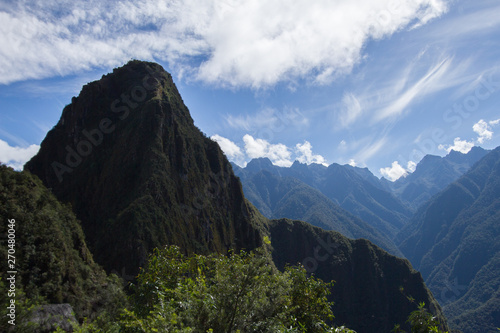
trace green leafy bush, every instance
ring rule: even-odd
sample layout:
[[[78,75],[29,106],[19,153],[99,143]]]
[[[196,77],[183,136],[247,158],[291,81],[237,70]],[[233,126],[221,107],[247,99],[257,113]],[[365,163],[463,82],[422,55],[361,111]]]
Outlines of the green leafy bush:
[[[139,274],[133,297],[133,309],[126,312],[123,322],[128,332],[354,332],[342,327],[335,329],[325,323],[333,317],[330,302],[326,299],[332,283],[326,283],[312,276],[308,276],[304,268],[298,267],[287,267],[284,272],[279,272],[270,263],[262,249],[250,253],[242,252],[238,254],[232,253],[228,256],[216,254],[208,256],[196,255],[185,257],[177,246],[171,246],[154,252],[146,268]]]

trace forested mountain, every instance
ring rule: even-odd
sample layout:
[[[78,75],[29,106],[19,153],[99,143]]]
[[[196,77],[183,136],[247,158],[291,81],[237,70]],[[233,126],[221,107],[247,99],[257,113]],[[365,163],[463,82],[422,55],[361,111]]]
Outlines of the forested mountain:
[[[333,202],[370,225],[374,228],[390,238],[396,235],[411,217],[412,211],[378,181],[367,169],[355,168],[347,165],[343,166],[335,163],[327,167],[316,164],[306,165],[296,161],[290,168],[274,166],[268,159],[254,159],[244,168],[236,168],[236,173],[241,179],[245,186],[252,175],[261,170],[265,170],[282,177],[286,176],[295,178],[318,190]]]
[[[390,255],[367,240],[351,240],[337,233],[312,227],[308,223],[266,219],[244,197],[241,184],[217,143],[204,136],[195,126],[170,76],[158,64],[132,61],[99,80],[86,85],[64,110],[60,120],[43,141],[39,152],[24,168],[37,176],[63,204],[70,204],[80,221],[88,245],[96,261],[109,272],[118,271],[133,277],[147,261],[148,255],[154,249],[169,244],[177,244],[183,253],[226,253],[230,250],[253,250],[271,239],[271,253],[275,263],[280,269],[287,263],[293,264],[302,263],[309,271],[326,280],[336,279],[332,295],[335,304],[335,324],[345,324],[359,332],[386,332],[398,323],[404,325],[410,312],[416,308],[416,302],[425,302],[433,313],[444,322],[440,307],[426,287],[419,273],[412,269],[408,261]],[[317,176],[334,177],[338,172],[345,185],[341,192],[326,192],[348,205],[353,195],[365,198],[364,205],[354,205],[370,216],[375,207],[388,214],[382,223],[393,231],[399,229],[408,210],[391,195],[372,185],[354,172],[314,166],[307,168],[303,182],[318,182]],[[41,259],[45,254],[43,248],[36,248],[36,253]],[[296,165],[292,169],[299,173],[306,166]],[[58,227],[63,235],[71,231],[64,227]],[[326,178],[325,190],[331,186]]]
[[[402,239],[400,249],[421,272],[433,292],[443,305],[452,322],[465,332],[496,332],[496,327],[500,327],[500,267],[499,263],[500,253],[500,147],[488,154],[473,166],[471,170],[434,197],[419,210],[410,223],[401,233],[398,238]]]
[[[350,238],[366,238],[392,254],[402,257],[401,253],[393,242],[380,231],[348,212],[332,201],[318,190],[313,188],[297,178],[286,176],[282,177],[265,169],[246,177],[243,181],[243,187],[246,197],[255,205],[257,209],[270,219],[286,218],[305,221],[326,230],[335,230]]]
[[[65,107],[59,122],[46,136],[37,155],[24,168],[40,177],[61,201],[70,203],[81,221],[89,245],[97,260],[108,272],[125,270],[128,275],[135,276],[140,266],[144,265],[148,254],[156,247],[166,244],[177,244],[186,252],[208,253],[213,251],[224,252],[231,248],[252,249],[260,245],[259,221],[255,220],[252,207],[246,202],[239,182],[233,174],[231,166],[216,143],[204,136],[196,127],[169,74],[156,64],[133,61],[126,66],[116,69],[112,73],[84,86],[79,96],[74,98],[71,104]]]

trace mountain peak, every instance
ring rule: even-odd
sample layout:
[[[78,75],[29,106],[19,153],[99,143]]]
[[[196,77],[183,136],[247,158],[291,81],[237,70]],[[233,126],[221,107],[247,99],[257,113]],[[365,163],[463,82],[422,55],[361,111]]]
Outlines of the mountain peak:
[[[134,274],[145,261],[149,252],[155,247],[171,244],[179,245],[187,252],[207,253],[212,251],[223,252],[231,248],[252,248],[260,244],[260,236],[252,222],[251,208],[245,201],[240,184],[232,172],[232,168],[217,143],[209,139],[196,127],[170,75],[160,65],[138,61],[132,61],[97,81],[87,84],[64,110],[59,122],[46,136],[37,155],[26,164],[25,168],[40,177],[59,199],[71,204],[80,220],[89,243],[97,261],[109,271],[125,271]]]
[[[454,150],[449,151],[451,152],[444,158],[456,163],[460,163],[464,161],[466,159],[478,160],[483,157],[488,153],[488,150],[486,150],[478,146],[473,146],[470,151],[466,153],[465,154]]]
[[[274,166],[270,159],[266,157],[261,157],[259,158],[255,158],[253,159],[249,162],[248,163],[246,167],[247,170],[253,172],[257,172],[261,170],[268,170],[273,168]]]

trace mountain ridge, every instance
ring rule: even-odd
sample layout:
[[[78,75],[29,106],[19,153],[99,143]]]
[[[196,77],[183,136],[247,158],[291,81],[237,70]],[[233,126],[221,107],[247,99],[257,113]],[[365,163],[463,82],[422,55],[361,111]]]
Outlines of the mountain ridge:
[[[243,183],[257,171],[259,167],[282,177],[293,177],[318,190],[336,204],[391,238],[404,226],[411,215],[411,210],[404,205],[400,200],[371,178],[367,173],[371,173],[366,169],[359,170],[350,166],[344,166],[334,163],[327,167],[320,165],[306,165],[296,161],[290,168],[274,166],[269,159],[256,159],[248,163],[247,168],[235,168],[235,172],[241,179]]]
[[[404,229],[399,237],[401,250],[422,273],[432,291],[439,298],[450,318],[451,322],[465,332],[495,332],[500,323],[500,308],[498,308],[500,291],[500,271],[497,264],[500,253],[498,242],[500,235],[499,223],[500,219],[500,146],[486,155],[465,174],[436,195],[420,208],[408,228]]]
[[[246,196],[266,217],[271,219],[286,218],[305,221],[326,230],[335,230],[350,238],[367,238],[390,253],[403,258],[403,255],[392,241],[381,232],[342,208],[316,189],[296,178],[288,176],[281,176],[264,169],[243,180],[243,188]]]

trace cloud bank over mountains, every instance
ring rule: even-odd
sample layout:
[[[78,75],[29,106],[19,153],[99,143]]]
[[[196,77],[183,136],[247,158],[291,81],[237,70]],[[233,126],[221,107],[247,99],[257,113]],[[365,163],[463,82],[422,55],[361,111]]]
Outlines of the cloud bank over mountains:
[[[313,153],[311,144],[307,140],[302,143],[298,143],[292,148],[280,143],[276,144],[271,144],[266,140],[253,137],[247,133],[242,139],[244,148],[242,149],[235,143],[230,140],[219,135],[212,136],[211,139],[217,142],[221,148],[231,161],[243,167],[252,159],[265,157],[270,159],[273,164],[283,167],[288,167],[292,165],[295,160],[307,164],[317,163],[327,166],[327,161],[323,156]]]
[[[453,141],[453,144],[445,145],[441,144],[437,147],[441,150],[445,150],[448,154],[453,150],[465,154],[469,152],[475,145],[480,145],[493,138],[493,127],[500,124],[500,119],[493,120],[488,122],[482,119],[473,125],[472,130],[478,135],[477,139],[471,139],[470,141],[464,140],[457,136]],[[379,171],[382,176],[392,181],[399,179],[401,177],[405,177],[414,171],[417,164],[415,161],[408,161],[406,170],[398,161],[394,161],[390,167],[381,168]]]
[[[221,148],[231,161],[243,167],[253,158],[268,157],[276,166],[288,167],[292,165],[295,160],[307,164],[315,163],[327,166],[330,165],[323,156],[313,153],[313,148],[310,142],[298,143],[292,149],[283,144],[271,144],[266,140],[254,137],[248,134],[243,137],[243,149],[236,143],[228,139],[217,134],[212,136],[211,139],[217,142]],[[482,144],[493,137],[493,127],[500,125],[500,119],[488,121],[482,119],[472,126],[472,130],[478,135],[477,139],[469,141],[460,139],[459,137],[455,138],[452,145],[440,145],[439,149],[449,152],[452,150],[467,154],[473,146]],[[391,181],[394,181],[415,171],[418,161],[408,161],[404,167],[397,160],[392,162],[391,166],[379,169],[380,175]],[[356,166],[357,164],[355,159],[350,159],[347,165]],[[371,143],[367,148],[369,151],[374,144]],[[340,144],[345,146],[345,140]]]

